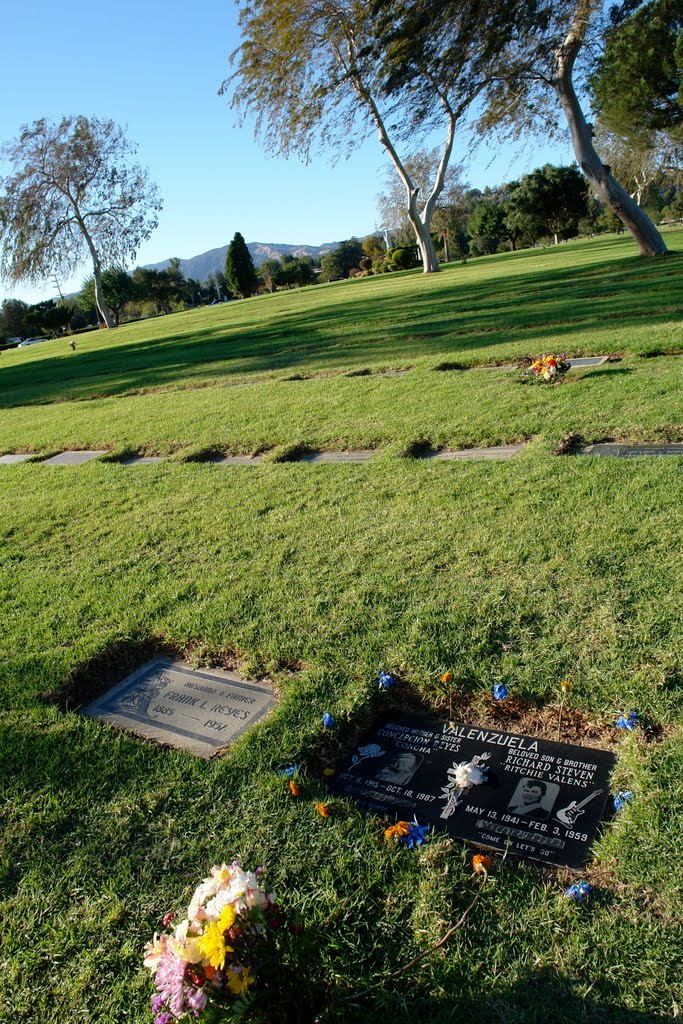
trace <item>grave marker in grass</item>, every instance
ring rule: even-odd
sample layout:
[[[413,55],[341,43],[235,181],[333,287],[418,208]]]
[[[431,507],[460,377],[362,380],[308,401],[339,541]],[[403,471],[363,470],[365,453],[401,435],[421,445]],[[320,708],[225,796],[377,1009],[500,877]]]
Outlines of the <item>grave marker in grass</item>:
[[[392,819],[414,819],[463,840],[545,863],[577,868],[585,864],[609,795],[609,774],[616,761],[615,755],[599,750],[506,733],[494,729],[453,723],[421,715],[398,714],[385,719],[356,749],[347,765],[330,780],[329,785],[337,795],[351,797],[358,805]],[[460,788],[463,766],[475,764],[486,781]]]
[[[185,663],[159,658],[144,665],[84,709],[84,714],[121,727],[141,736],[207,758],[240,736],[267,713],[276,700],[271,690],[263,685],[246,681],[236,673],[213,669],[195,670]]]
[[[579,455],[625,458],[636,458],[646,456],[683,456],[683,443],[671,443],[644,445],[630,445],[629,444],[611,443],[600,443],[588,446],[580,451]]]

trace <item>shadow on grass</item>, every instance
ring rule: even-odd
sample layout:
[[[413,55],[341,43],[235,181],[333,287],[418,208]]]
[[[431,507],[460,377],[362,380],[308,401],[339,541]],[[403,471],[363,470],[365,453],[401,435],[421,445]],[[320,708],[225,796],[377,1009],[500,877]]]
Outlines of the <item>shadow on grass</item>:
[[[531,973],[522,981],[508,987],[501,985],[474,994],[466,993],[472,987],[471,978],[465,975],[459,981],[451,977],[452,991],[429,997],[411,997],[409,987],[405,980],[397,978],[386,992],[345,1007],[336,1004],[317,1018],[321,1024],[374,1024],[381,1019],[390,1019],[396,1024],[460,1024],[465,1021],[469,1024],[578,1024],[652,1024],[671,1019],[668,1014],[643,1012],[616,1005],[607,979],[587,979],[578,968],[575,976],[571,977],[553,969],[545,968]],[[472,974],[479,973],[480,965],[472,963]]]
[[[645,262],[637,256],[535,270],[533,261],[543,251],[528,251],[510,256],[521,260],[518,274],[501,262],[502,274],[471,281],[467,268],[447,266],[436,284],[432,277],[426,290],[422,275],[411,274],[388,280],[380,295],[377,277],[307,292],[304,300],[298,293],[291,293],[306,309],[287,307],[287,295],[265,296],[246,305],[234,304],[223,310],[224,319],[201,330],[185,330],[174,316],[167,324],[154,321],[162,336],[120,343],[115,332],[109,348],[40,358],[0,369],[0,407],[111,396],[175,386],[180,387],[245,382],[249,376],[295,371],[302,366],[319,369],[366,369],[368,359],[405,364],[418,358],[449,352],[462,357],[462,366],[487,358],[486,349],[504,347],[508,356],[542,349],[550,328],[563,328],[565,351],[572,353],[572,335],[592,336],[613,320],[654,324],[670,322],[676,307],[663,307],[656,285],[679,273],[683,258],[673,254],[663,262]],[[667,301],[674,301],[673,289],[667,281]],[[583,338],[578,349],[586,350]]]

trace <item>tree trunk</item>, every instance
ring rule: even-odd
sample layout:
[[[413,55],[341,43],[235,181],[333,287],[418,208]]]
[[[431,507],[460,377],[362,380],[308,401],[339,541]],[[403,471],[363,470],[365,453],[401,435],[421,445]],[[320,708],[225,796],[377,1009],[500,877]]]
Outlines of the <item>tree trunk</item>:
[[[93,273],[95,285],[95,297],[98,310],[108,328],[115,328],[115,323],[105,299],[102,287],[101,274],[101,267],[98,256],[95,256],[93,260]]]
[[[587,123],[575,92],[572,79],[574,63],[585,38],[586,26],[596,0],[578,0],[574,21],[562,47],[558,51],[556,57],[556,76],[554,85],[570,130],[575,154],[580,168],[600,200],[610,207],[634,237],[642,255],[652,256],[665,254],[667,250],[660,233],[647,215],[612,175],[609,168],[602,163],[593,145],[592,126]]]
[[[93,263],[93,274],[95,286],[95,293],[96,303],[99,313],[106,324],[107,328],[115,328],[114,320],[105,299],[102,287],[100,259],[89,232],[78,208],[72,199],[72,204],[74,208],[78,225],[84,237],[91,255]]]
[[[430,273],[439,272],[440,269],[435,249],[428,226],[424,222],[422,217],[417,207],[417,200],[419,189],[415,188],[408,190],[408,183],[406,183],[408,194],[408,216],[415,233],[423,265],[423,273]]]

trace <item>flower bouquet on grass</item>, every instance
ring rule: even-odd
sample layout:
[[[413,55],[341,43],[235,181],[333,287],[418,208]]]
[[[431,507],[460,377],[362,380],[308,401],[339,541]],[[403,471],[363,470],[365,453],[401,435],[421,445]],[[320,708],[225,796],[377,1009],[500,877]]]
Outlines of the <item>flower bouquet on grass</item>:
[[[156,1024],[170,1024],[184,1018],[235,1020],[244,1014],[253,1001],[252,986],[258,987],[259,972],[267,972],[268,962],[275,952],[272,932],[280,925],[274,894],[264,888],[261,868],[254,872],[245,872],[236,860],[230,865],[215,866],[194,893],[185,918],[177,924],[170,913],[163,919],[167,930],[146,946],[144,964],[153,974],[157,993],[151,1001]],[[217,1015],[218,1007],[223,1009],[222,1015]]]
[[[523,376],[526,382],[533,383],[553,383],[557,381],[558,377],[567,372],[570,367],[568,362],[563,355],[547,355],[541,357],[533,362],[529,368],[525,370]]]

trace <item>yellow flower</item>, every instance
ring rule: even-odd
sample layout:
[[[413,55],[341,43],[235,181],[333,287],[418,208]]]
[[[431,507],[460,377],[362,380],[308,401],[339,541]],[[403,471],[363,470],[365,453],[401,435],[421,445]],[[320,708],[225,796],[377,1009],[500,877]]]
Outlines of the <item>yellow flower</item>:
[[[573,684],[567,680],[563,680],[560,685],[560,687],[563,693],[567,693],[573,691]]]
[[[237,996],[243,995],[248,989],[249,985],[253,984],[255,978],[251,975],[249,966],[238,971],[230,970],[227,975],[227,980],[228,986],[233,994]]]
[[[203,958],[207,960],[214,968],[222,969],[228,952],[234,952],[231,946],[227,945],[223,931],[218,924],[213,922],[208,924],[203,934],[198,941],[198,945]]]
[[[385,837],[389,839],[408,835],[410,831],[410,824],[405,821],[400,821],[385,830]]]
[[[234,909],[231,905],[226,905],[218,918],[217,923],[218,927],[224,932],[228,931],[234,923],[236,918],[236,913]]]
[[[486,874],[491,867],[491,859],[484,855],[478,854],[472,857],[472,865],[473,869],[476,874]]]
[[[331,816],[331,806],[325,804],[321,802],[316,802],[316,809],[322,817],[327,818]]]
[[[447,671],[442,675],[441,680],[442,683],[446,684],[452,681],[453,677],[453,672]]]
[[[332,777],[335,773],[335,769],[330,767],[328,767],[323,770],[323,775],[327,777]]]

